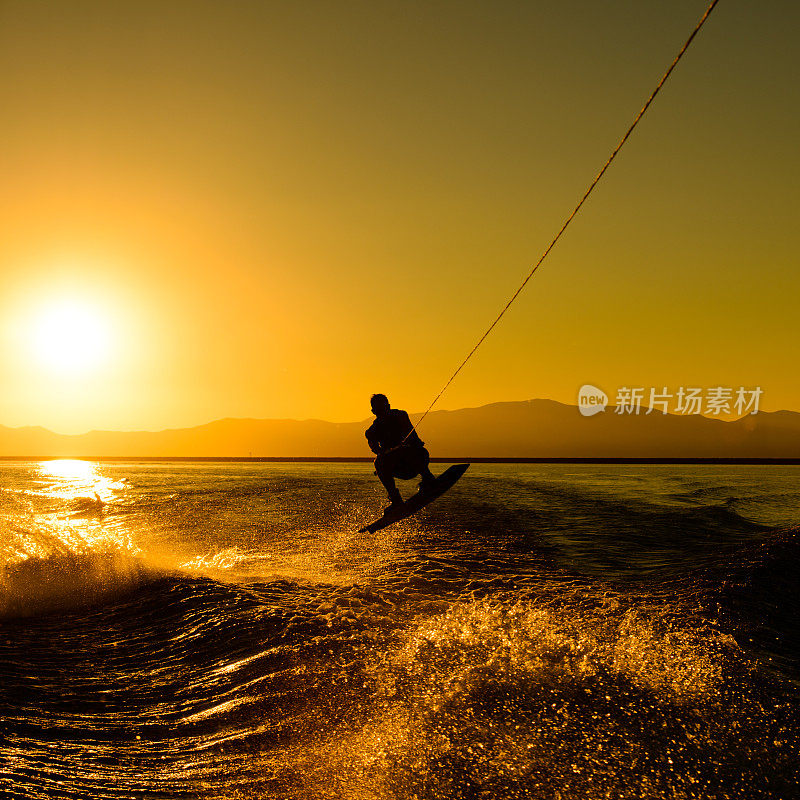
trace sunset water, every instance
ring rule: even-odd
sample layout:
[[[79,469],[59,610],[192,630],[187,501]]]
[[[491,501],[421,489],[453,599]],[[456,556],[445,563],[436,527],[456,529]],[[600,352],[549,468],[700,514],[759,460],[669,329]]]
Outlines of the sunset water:
[[[103,463],[52,461],[0,465],[0,532],[4,564],[0,629],[1,783],[13,797],[388,798],[791,797],[796,785],[800,648],[796,619],[798,467],[627,465],[473,465],[459,484],[417,516],[371,536],[355,534],[385,503],[367,464]]]

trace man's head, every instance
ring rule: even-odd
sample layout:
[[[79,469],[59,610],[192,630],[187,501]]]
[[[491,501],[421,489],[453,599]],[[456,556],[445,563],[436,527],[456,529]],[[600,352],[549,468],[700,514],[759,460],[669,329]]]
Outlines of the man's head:
[[[370,400],[371,410],[376,416],[380,416],[386,413],[390,410],[390,405],[387,397],[383,394],[373,394]]]

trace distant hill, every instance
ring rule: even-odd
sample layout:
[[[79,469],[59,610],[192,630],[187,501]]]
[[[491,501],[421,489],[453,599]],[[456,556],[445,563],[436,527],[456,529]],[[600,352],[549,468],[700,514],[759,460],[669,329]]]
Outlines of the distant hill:
[[[800,458],[800,413],[788,411],[762,412],[729,422],[697,416],[615,414],[613,406],[593,417],[581,417],[576,407],[548,400],[494,403],[476,408],[431,412],[419,431],[434,457],[647,458]],[[118,457],[196,456],[347,457],[370,456],[363,434],[371,420],[341,424],[315,420],[263,419],[223,419],[196,427],[149,432],[92,431],[81,435],[60,435],[39,427],[8,428],[0,425],[0,456],[39,457],[55,456]]]

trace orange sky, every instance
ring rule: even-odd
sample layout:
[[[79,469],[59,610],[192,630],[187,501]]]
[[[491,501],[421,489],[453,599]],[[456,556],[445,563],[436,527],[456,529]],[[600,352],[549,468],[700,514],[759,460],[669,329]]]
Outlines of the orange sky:
[[[187,426],[226,416],[358,419],[368,416],[368,395],[379,390],[410,411],[425,407],[546,246],[702,14],[706,1],[443,3],[0,2],[0,336],[0,425],[37,424],[62,432]],[[539,396],[574,403],[579,386],[592,382],[613,395],[618,386],[762,386],[764,409],[800,408],[794,323],[800,287],[797,253],[800,119],[796,46],[800,7],[795,2],[724,0],[610,171],[518,303],[439,403],[442,409]],[[109,340],[105,359],[83,370],[54,370],[34,353],[34,320],[66,298],[101,318]]]

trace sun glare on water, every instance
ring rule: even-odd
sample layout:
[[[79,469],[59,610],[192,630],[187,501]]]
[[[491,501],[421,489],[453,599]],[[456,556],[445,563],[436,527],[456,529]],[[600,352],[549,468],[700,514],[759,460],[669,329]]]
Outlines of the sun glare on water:
[[[39,311],[33,320],[31,344],[34,354],[40,363],[52,371],[67,375],[80,374],[102,365],[109,355],[111,335],[110,326],[101,311],[87,303],[74,300],[60,300],[52,303]]]
[[[91,482],[96,476],[96,470],[93,464],[87,461],[72,459],[53,459],[55,460],[46,461],[39,463],[39,469],[42,474],[50,478],[59,479],[63,481],[81,481],[87,483]]]

